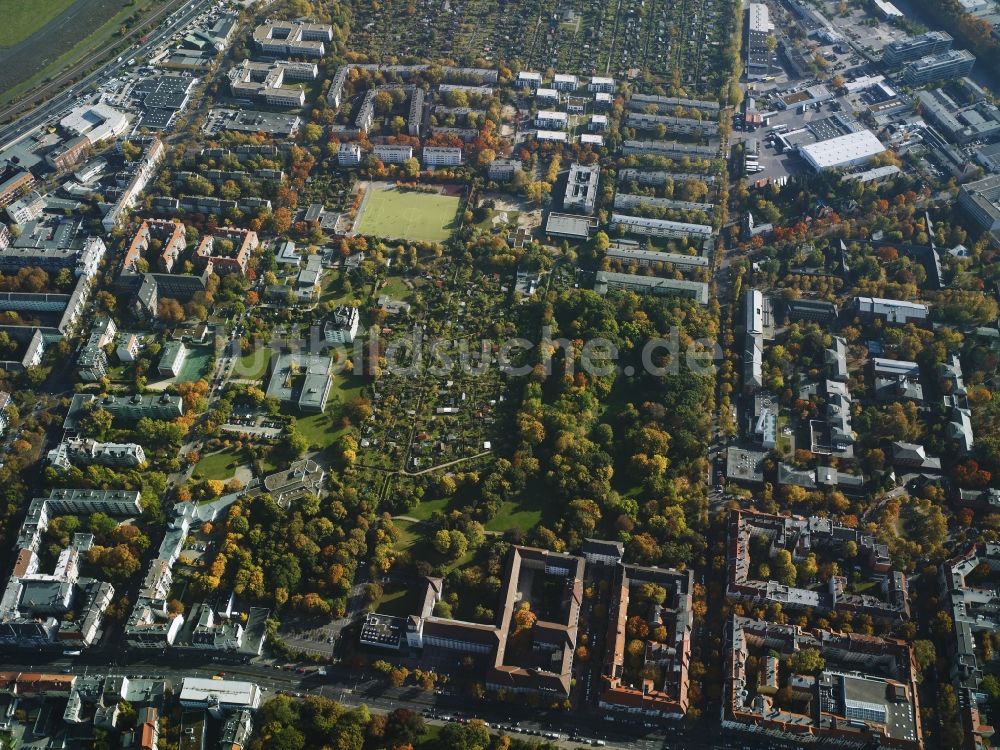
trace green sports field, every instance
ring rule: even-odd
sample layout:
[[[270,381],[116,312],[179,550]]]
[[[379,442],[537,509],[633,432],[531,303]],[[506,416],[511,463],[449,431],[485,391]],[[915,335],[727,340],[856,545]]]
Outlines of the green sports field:
[[[460,198],[431,193],[371,187],[355,229],[358,234],[394,239],[429,242],[442,242],[450,236],[460,204]]]

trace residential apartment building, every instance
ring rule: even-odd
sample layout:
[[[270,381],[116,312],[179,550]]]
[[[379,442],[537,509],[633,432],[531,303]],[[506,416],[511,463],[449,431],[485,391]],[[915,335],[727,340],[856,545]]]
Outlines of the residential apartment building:
[[[848,748],[889,747],[899,750],[920,750],[924,748],[913,646],[901,640],[774,623],[733,615],[726,627],[727,641],[721,716],[721,728],[807,746],[819,744]],[[786,661],[780,658],[807,649],[817,650],[824,664],[818,674],[795,671],[794,660]],[[774,696],[782,685],[793,700],[787,703]]]
[[[568,124],[568,113],[548,110],[539,110],[534,119],[535,127],[540,129],[555,130],[565,130]]]
[[[126,334],[122,336],[116,349],[116,354],[120,362],[125,363],[136,361],[140,348],[140,342],[139,337],[135,334]]]
[[[428,146],[423,148],[422,154],[424,165],[431,168],[439,166],[457,166],[462,164],[462,149],[459,147],[432,147]]]
[[[640,294],[650,294],[660,296],[680,296],[695,300],[699,305],[707,305],[709,300],[709,291],[706,283],[621,273],[597,271],[594,290],[602,295],[613,289],[623,289],[636,292]]]
[[[570,74],[560,74],[558,73],[553,76],[552,88],[562,92],[572,92],[577,90],[580,85],[578,77]]]
[[[117,332],[116,326],[113,320],[106,316],[102,316],[95,324],[87,341],[81,349],[77,359],[77,367],[80,378],[86,381],[93,382],[101,379],[107,372],[108,359],[104,348],[113,341]]]
[[[900,400],[911,400],[920,404],[924,402],[923,388],[920,382],[920,371],[916,362],[875,357],[871,361],[873,380],[874,394],[877,400],[890,402]]]
[[[7,409],[13,405],[13,402],[10,393],[4,391],[0,391],[0,436],[6,431],[9,424],[9,418]]]
[[[357,308],[341,305],[334,309],[331,315],[324,324],[323,331],[326,342],[332,344],[352,344],[358,332],[360,316]]]
[[[585,538],[581,545],[581,553],[588,564],[616,566],[622,561],[625,549],[623,542],[597,539],[593,538]]]
[[[25,225],[40,218],[44,212],[45,206],[45,201],[41,194],[34,190],[27,193],[23,196],[9,204],[6,208],[7,214],[11,222],[15,225]]]
[[[691,641],[694,626],[693,603],[694,573],[689,570],[684,572],[668,569],[619,564],[615,566],[612,582],[605,655],[598,704],[602,710],[677,720],[685,718],[689,704],[688,692],[690,683]],[[666,629],[665,641],[645,640],[641,668],[636,668],[627,645],[634,640],[629,631],[629,614],[637,604],[641,607],[648,607],[649,619]],[[666,593],[662,603],[644,600],[643,595],[651,586]]]
[[[0,183],[0,207],[5,207],[21,195],[31,189],[35,183],[35,179],[31,172],[24,170],[7,168],[1,176]]]
[[[614,94],[616,84],[614,78],[606,77],[594,76],[588,84],[588,91],[592,93],[597,93]]]
[[[106,246],[100,237],[87,236],[82,221],[65,218],[45,218],[44,220],[30,221],[22,227],[20,235],[8,246],[0,249],[0,269],[11,271],[28,267],[39,267],[53,274],[64,268],[73,269],[74,275],[80,278],[90,279],[97,271],[106,251]]]
[[[213,660],[245,661],[261,654],[266,634],[267,609],[251,607],[243,621],[233,609],[233,594],[222,594],[212,603],[196,603],[187,613],[172,614],[166,606],[173,581],[172,567],[178,560],[192,531],[205,523],[213,523],[241,496],[237,492],[202,504],[182,503],[175,505],[164,536],[137,594],[135,603],[123,630],[124,639],[130,648],[138,650],[160,650],[177,648],[201,654],[210,653]]]
[[[516,172],[522,170],[522,162],[518,159],[508,159],[502,158],[492,161],[488,168],[488,176],[490,180],[494,180],[500,182],[506,182],[511,180]]]
[[[134,443],[104,443],[76,437],[72,437],[65,440],[48,453],[48,462],[52,465],[64,469],[74,465],[87,465],[94,464],[118,467],[134,468],[145,463],[146,459],[142,446]]]
[[[733,510],[730,514],[728,547],[729,551],[727,597],[733,600],[766,606],[776,602],[787,610],[803,609],[844,610],[889,620],[909,619],[910,615],[907,580],[904,573],[892,569],[887,546],[868,533],[834,523],[831,519],[822,517],[783,516],[752,511]],[[802,562],[819,548],[831,549],[840,555],[848,541],[855,545],[866,576],[878,585],[864,594],[850,593],[845,576],[832,575],[822,588],[799,588],[768,579],[757,578],[758,571],[751,568],[751,550],[754,540],[767,541],[767,557],[772,560],[780,550],[788,550],[794,562]]]
[[[77,372],[80,379],[89,382],[96,382],[105,376],[107,372],[108,359],[104,349],[88,341],[81,349],[77,357]]]
[[[65,429],[75,430],[77,420],[88,408],[99,408],[108,411],[113,418],[128,422],[135,422],[144,417],[155,419],[173,419],[184,414],[183,400],[180,396],[164,393],[160,394],[123,396],[109,395],[99,398],[91,394],[77,394],[73,397],[64,425]]]
[[[519,71],[516,81],[518,88],[534,90],[540,87],[542,82],[542,75],[539,73],[531,71]]]
[[[682,268],[708,268],[708,257],[704,255],[690,255],[678,253],[663,252],[658,250],[642,250],[637,243],[619,241],[611,245],[605,253],[605,257],[625,268],[633,266],[659,268],[674,266]]]
[[[413,157],[413,151],[412,146],[405,144],[376,144],[373,148],[373,152],[376,158],[384,164],[401,164]]]
[[[560,100],[560,92],[554,88],[539,88],[535,90],[535,102],[537,106],[553,106],[558,104]]]
[[[611,222],[613,228],[622,227],[627,232],[632,234],[671,238],[687,238],[706,239],[711,237],[713,230],[711,226],[666,220],[640,217],[616,213],[612,213]]]
[[[59,173],[71,170],[83,161],[89,152],[92,145],[91,139],[86,135],[81,135],[69,139],[61,144],[55,149],[46,155],[46,161],[52,169]]]
[[[635,110],[643,110],[650,104],[656,105],[658,111],[672,111],[678,108],[693,110],[698,110],[712,116],[718,116],[720,109],[720,103],[712,100],[691,99],[684,97],[674,97],[635,93],[630,98],[628,104],[629,108]]]
[[[691,158],[713,158],[717,156],[719,149],[715,146],[702,146],[672,141],[649,141],[627,140],[623,142],[622,148],[625,155],[639,155],[660,156],[672,159]]]
[[[52,515],[87,515],[99,512],[109,515],[127,517],[140,514],[142,510],[139,491],[76,489],[53,489],[45,500],[48,512]]]
[[[613,207],[619,209],[633,209],[639,206],[670,209],[684,211],[696,211],[711,214],[714,210],[714,205],[710,203],[677,200],[666,198],[661,198],[637,194],[632,194],[619,191],[615,195]]]
[[[574,210],[589,214],[593,213],[596,204],[600,169],[599,164],[585,165],[578,163],[572,163],[570,170],[563,200],[563,206],[565,210]]]
[[[216,228],[210,233],[203,236],[193,256],[195,267],[223,276],[232,273],[245,276],[251,254],[260,246],[258,236],[255,231],[226,226]]]
[[[685,117],[630,111],[626,116],[626,123],[629,127],[650,130],[662,125],[667,132],[683,135],[702,137],[712,137],[718,134],[718,123],[709,119],[703,120]]]
[[[340,143],[338,150],[338,162],[339,166],[359,166],[362,160],[362,150],[359,144],[355,143]]]
[[[138,160],[130,165],[126,171],[125,184],[114,203],[101,207],[105,212],[102,222],[105,231],[110,233],[134,206],[139,196],[156,172],[159,164],[164,158],[165,150],[161,141],[154,137],[139,137],[131,139],[132,143],[142,144],[144,150]]]
[[[969,545],[963,552],[943,563],[939,574],[942,598],[942,608],[951,616],[952,626],[951,643],[947,658],[949,669],[948,677],[956,689],[959,709],[966,737],[965,748],[983,748],[994,730],[980,714],[977,694],[985,692],[982,688],[982,681],[986,674],[986,660],[977,640],[990,636],[1000,629],[1000,618],[997,613],[995,581],[1000,570],[1000,545],[993,543]],[[991,586],[986,586],[969,580],[976,572],[981,579],[984,573]]]

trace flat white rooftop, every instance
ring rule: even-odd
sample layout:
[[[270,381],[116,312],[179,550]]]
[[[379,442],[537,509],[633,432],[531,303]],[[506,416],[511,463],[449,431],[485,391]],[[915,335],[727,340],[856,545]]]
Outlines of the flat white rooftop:
[[[182,687],[179,699],[182,704],[210,703],[217,700],[220,704],[239,705],[256,708],[260,703],[261,695],[259,686],[252,682],[185,677],[182,682]]]
[[[815,168],[819,170],[858,163],[885,151],[885,147],[871,131],[866,129],[827,140],[801,146],[799,150],[801,155]]]

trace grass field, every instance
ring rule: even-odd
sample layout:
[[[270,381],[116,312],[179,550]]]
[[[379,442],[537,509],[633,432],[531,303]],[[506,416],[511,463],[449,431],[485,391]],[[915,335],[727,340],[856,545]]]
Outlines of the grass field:
[[[349,375],[342,373],[335,376],[333,386],[330,391],[325,412],[296,419],[296,426],[299,432],[309,441],[310,445],[314,445],[324,448],[336,442],[344,431],[338,414],[339,410],[334,402],[338,400],[342,403],[360,394],[364,384],[364,379],[360,376]]]
[[[9,47],[26,39],[55,17],[65,11],[76,0],[31,0],[27,2],[23,0],[0,0],[0,14],[5,19],[4,24],[0,25],[0,47]]]
[[[529,489],[521,493],[512,500],[504,502],[501,506],[496,516],[487,523],[485,528],[489,531],[502,532],[512,529],[518,529],[527,532],[533,529],[546,519],[546,510],[551,515],[552,506],[546,503],[546,498],[540,492]]]
[[[439,511],[443,512],[447,510],[451,502],[451,498],[437,498],[433,500],[422,501],[412,509],[407,511],[403,514],[421,520],[429,520],[434,513]]]
[[[399,534],[395,548],[400,551],[406,550],[413,546],[419,537],[419,530],[414,530],[414,523],[410,521],[396,519],[394,525]]]
[[[259,349],[250,351],[242,355],[237,362],[234,368],[233,373],[234,377],[250,379],[260,379],[265,375],[272,356],[272,349],[269,347],[262,347]]]
[[[502,504],[497,515],[486,524],[486,530],[502,532],[512,529],[518,529],[527,532],[536,527],[541,521],[543,514],[542,506],[530,501],[518,503],[506,502]]]
[[[201,458],[195,468],[194,473],[205,479],[227,480],[234,476],[237,466],[250,462],[250,456],[243,452],[234,452],[225,451],[207,455]]]
[[[355,231],[359,234],[386,238],[428,242],[441,242],[447,239],[455,225],[460,198],[430,193],[371,187]]]

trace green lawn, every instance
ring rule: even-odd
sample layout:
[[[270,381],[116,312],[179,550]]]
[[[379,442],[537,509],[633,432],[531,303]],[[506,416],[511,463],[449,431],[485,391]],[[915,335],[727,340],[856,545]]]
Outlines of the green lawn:
[[[370,188],[356,231],[361,235],[376,236],[385,238],[429,242],[442,242],[448,238],[455,225],[460,202],[460,198],[416,191],[400,191],[393,187],[388,189]]]
[[[202,478],[207,479],[227,480],[234,476],[236,467],[250,462],[250,457],[243,451],[237,452],[224,451],[203,456],[196,466],[194,473]]]
[[[778,438],[776,444],[777,450],[782,453],[788,453],[791,449],[791,437],[784,434],[784,429],[789,426],[789,417],[785,414],[779,414],[777,421],[777,426]]]
[[[360,376],[341,373],[334,377],[334,382],[328,398],[326,411],[319,414],[313,414],[296,420],[297,429],[309,441],[310,445],[317,445],[322,448],[333,444],[343,432],[336,402],[342,403],[360,394],[364,384],[364,379]]]
[[[397,542],[395,546],[396,550],[402,551],[410,548],[419,537],[419,535],[413,528],[413,522],[402,520],[395,520],[393,523],[399,534]]]
[[[516,528],[526,532],[537,526],[542,520],[544,508],[541,498],[522,495],[515,503],[510,501],[503,503],[496,517],[486,524],[486,530],[502,532],[511,529]]]
[[[384,294],[388,295],[392,299],[403,301],[412,301],[413,296],[413,292],[405,283],[402,278],[393,276],[385,279],[384,285],[379,290],[379,295]]]
[[[428,520],[436,511],[446,511],[451,502],[451,498],[439,498],[434,500],[422,501],[412,509],[401,514],[423,520]]]
[[[444,727],[436,725],[426,725],[423,732],[417,743],[417,749],[432,748],[437,741]]]
[[[400,616],[400,617],[414,614],[417,604],[415,598],[413,589],[407,588],[399,588],[385,592],[376,605],[373,611],[388,615]]]
[[[323,303],[330,302],[336,305],[345,304],[353,304],[358,307],[367,296],[369,289],[369,284],[354,286],[348,291],[344,291],[339,279],[343,272],[339,270],[326,274],[319,301]]]
[[[9,47],[26,39],[41,28],[52,19],[63,12],[73,4],[75,0],[0,0],[0,11],[5,19],[4,25],[0,25],[0,47]]]
[[[253,379],[260,379],[265,375],[272,356],[272,348],[265,346],[255,350],[249,351],[241,356],[234,367],[233,375],[238,378]]]

